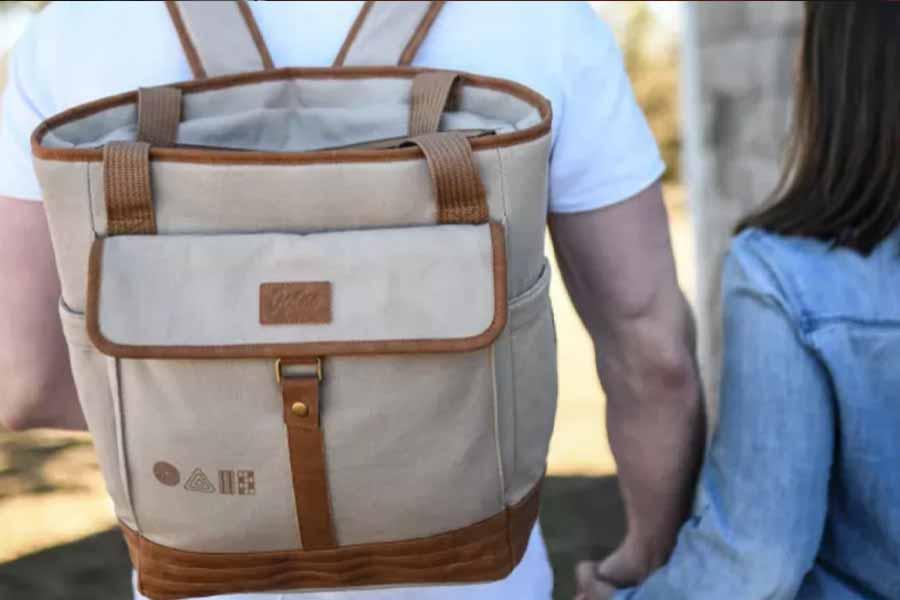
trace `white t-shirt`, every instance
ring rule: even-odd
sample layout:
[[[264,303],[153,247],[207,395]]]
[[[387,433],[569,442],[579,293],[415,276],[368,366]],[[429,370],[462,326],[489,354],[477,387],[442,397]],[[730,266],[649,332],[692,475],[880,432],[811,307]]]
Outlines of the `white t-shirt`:
[[[601,208],[629,198],[655,181],[664,170],[654,139],[636,102],[612,33],[585,2],[449,2],[441,12],[413,63],[512,79],[537,90],[551,101],[553,110],[553,141],[550,170],[551,212],[578,212]],[[41,195],[31,163],[29,136],[40,121],[71,106],[135,88],[191,79],[191,73],[163,2],[59,2],[49,5],[24,34],[9,56],[9,75],[0,113],[0,195],[37,200]],[[250,4],[276,66],[330,66],[362,2],[315,2],[254,2]],[[523,563],[504,581],[481,585],[303,594],[298,599],[445,600],[462,598],[477,600],[549,600],[553,580],[539,528],[534,529]]]
[[[612,32],[585,2],[451,2],[443,7],[413,64],[453,69],[515,80],[535,89],[551,101],[553,110],[553,143],[550,173],[551,212],[579,212],[607,206],[632,196],[656,180],[664,169],[654,140],[633,94]],[[193,78],[163,2],[54,2],[37,17],[10,53],[8,80],[0,111],[0,195],[39,200],[41,194],[31,165],[30,134],[42,120],[71,106],[144,86],[165,84]],[[251,2],[251,7],[276,66],[330,66],[359,9],[361,2]]]

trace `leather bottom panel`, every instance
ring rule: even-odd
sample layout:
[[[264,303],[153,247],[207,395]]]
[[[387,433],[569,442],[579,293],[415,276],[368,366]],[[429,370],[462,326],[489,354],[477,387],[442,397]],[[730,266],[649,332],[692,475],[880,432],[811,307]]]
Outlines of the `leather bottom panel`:
[[[347,546],[324,550],[300,550],[258,553],[205,553],[181,551],[156,544],[145,539],[132,529],[122,526],[132,560],[138,572],[140,593],[154,600],[167,600],[243,592],[389,585],[471,583],[502,579],[510,573],[524,555],[530,533],[538,514],[539,484],[518,504],[481,522],[459,529],[424,538],[391,542]]]

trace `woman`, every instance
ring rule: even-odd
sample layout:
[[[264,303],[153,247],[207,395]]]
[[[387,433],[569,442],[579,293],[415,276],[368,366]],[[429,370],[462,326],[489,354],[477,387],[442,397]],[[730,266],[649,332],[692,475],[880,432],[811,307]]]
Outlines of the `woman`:
[[[770,207],[740,223],[724,272],[724,354],[720,423],[704,466],[694,515],[682,528],[670,562],[638,587],[616,592],[616,600],[900,599],[900,228],[900,4],[892,2],[808,2],[797,89],[796,113],[787,169]],[[590,600],[612,596],[591,567],[579,569],[580,597]]]

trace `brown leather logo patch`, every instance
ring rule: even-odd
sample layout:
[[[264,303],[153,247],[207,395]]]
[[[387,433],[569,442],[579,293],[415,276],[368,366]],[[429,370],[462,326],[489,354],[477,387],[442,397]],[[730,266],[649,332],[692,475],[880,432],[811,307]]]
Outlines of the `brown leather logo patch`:
[[[154,464],[153,468],[153,472],[158,481],[163,484],[169,486],[176,486],[180,481],[180,474],[177,468],[169,462],[161,461]]]
[[[332,321],[331,302],[331,282],[280,282],[278,283],[263,283],[260,287],[260,323],[265,325],[286,324],[319,324],[328,323]]]

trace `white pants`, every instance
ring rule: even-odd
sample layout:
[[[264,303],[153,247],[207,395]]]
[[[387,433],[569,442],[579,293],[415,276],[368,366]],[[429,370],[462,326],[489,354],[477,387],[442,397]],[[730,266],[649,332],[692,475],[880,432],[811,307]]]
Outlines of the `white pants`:
[[[239,594],[216,596],[215,600],[486,600],[551,600],[553,584],[553,577],[539,524],[536,524],[531,534],[526,552],[521,562],[506,579],[489,583],[442,586],[361,589],[352,591],[328,591],[301,593],[269,593]],[[135,587],[135,600],[147,600]]]

